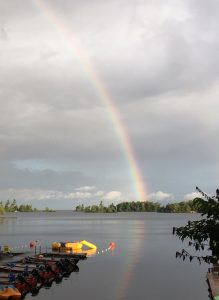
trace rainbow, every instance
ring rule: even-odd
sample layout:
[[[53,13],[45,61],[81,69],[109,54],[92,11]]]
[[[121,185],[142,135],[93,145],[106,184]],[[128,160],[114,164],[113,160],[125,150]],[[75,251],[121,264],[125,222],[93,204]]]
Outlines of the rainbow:
[[[137,199],[136,200],[142,201],[146,201],[147,197],[146,186],[142,177],[133,148],[130,141],[126,130],[122,122],[118,111],[103,81],[97,72],[85,51],[80,45],[68,28],[52,9],[51,7],[42,0],[32,0],[33,2],[43,15],[55,29],[60,35],[63,40],[70,50],[73,51],[74,55],[80,63],[86,74],[96,91],[100,99],[103,103],[108,113],[118,139],[120,141],[121,147],[127,161],[134,186]]]

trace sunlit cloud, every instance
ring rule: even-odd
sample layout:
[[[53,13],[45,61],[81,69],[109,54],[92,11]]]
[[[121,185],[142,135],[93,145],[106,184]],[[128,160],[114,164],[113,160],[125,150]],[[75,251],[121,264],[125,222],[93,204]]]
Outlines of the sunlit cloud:
[[[192,200],[197,197],[202,198],[202,195],[200,193],[196,192],[191,192],[193,193],[189,193],[184,195],[184,199],[185,201]]]
[[[104,191],[97,191],[94,195],[94,196],[99,197],[103,196],[104,195]]]
[[[160,191],[153,193],[149,194],[148,199],[149,197],[149,200],[154,201],[158,201],[167,200],[165,199],[173,200],[174,198],[174,196],[172,194],[163,192],[161,191]]]
[[[76,191],[92,191],[96,189],[96,187],[94,186],[82,186],[84,187],[75,188]]]
[[[102,196],[102,199],[112,201],[117,201],[122,200],[120,201],[124,200],[124,198],[121,192],[117,191],[113,191],[109,192]]]
[[[83,188],[79,191],[66,192],[55,190],[30,189],[11,189],[1,190],[0,196],[2,200],[6,197],[10,199],[14,198],[21,201],[29,201],[36,200],[41,202],[45,200],[84,200],[88,201],[88,205],[90,200],[98,202],[101,200],[117,201],[126,199],[121,192],[117,191],[103,192],[105,191],[96,191],[90,187],[92,189],[83,189]]]

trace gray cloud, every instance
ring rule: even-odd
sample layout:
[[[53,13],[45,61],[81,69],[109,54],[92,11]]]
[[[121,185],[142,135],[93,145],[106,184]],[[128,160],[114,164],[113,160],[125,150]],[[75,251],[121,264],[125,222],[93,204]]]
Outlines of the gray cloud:
[[[18,169],[15,165],[6,163],[7,162],[1,162],[1,177],[2,179],[0,185],[1,189],[14,189],[12,188],[19,189],[44,189],[53,190],[57,189],[62,191],[67,190],[82,184],[84,181],[89,182],[92,184],[94,180],[86,175],[79,171],[55,171],[50,169],[38,170],[31,170],[26,168],[22,169]]]
[[[152,194],[158,191],[166,191],[177,199],[191,193],[193,188],[199,182],[211,190],[217,184],[218,168],[218,95],[219,55],[218,28],[219,22],[217,1],[188,1],[152,1],[87,1],[86,5],[77,1],[46,1],[47,11],[42,12],[35,2],[9,0],[0,2],[0,62],[1,66],[0,73],[0,155],[2,180],[0,186],[2,190],[13,189],[53,190],[69,193],[70,187],[98,186],[98,189],[116,193],[110,194],[129,198],[136,197],[134,193],[134,184],[121,142],[109,111],[97,91],[96,84],[87,64],[87,59],[91,61],[106,86],[119,113],[131,142],[144,178]],[[77,43],[81,45],[83,51],[78,47]]]
[[[1,28],[0,29],[0,41],[4,41],[2,42],[8,41],[8,37],[7,30],[3,27]]]

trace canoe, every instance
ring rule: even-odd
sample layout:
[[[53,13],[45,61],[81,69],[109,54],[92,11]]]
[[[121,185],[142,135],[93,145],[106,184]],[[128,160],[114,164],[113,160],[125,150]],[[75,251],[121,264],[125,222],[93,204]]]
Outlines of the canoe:
[[[48,252],[40,254],[43,255],[45,257],[49,257],[66,258],[73,258],[75,260],[83,260],[87,259],[87,257],[86,253],[82,253],[82,254],[79,253],[75,254],[70,252],[68,253],[63,253],[56,251],[58,252]]]
[[[16,281],[12,283],[9,281],[0,281],[0,285],[7,287],[7,286],[12,285],[19,291],[22,297],[31,291],[32,295],[36,295],[39,291],[39,290],[42,286],[42,284],[37,283],[32,285],[25,282],[22,282]]]
[[[22,260],[21,263],[28,264],[32,264],[30,263],[37,265],[42,264],[46,264],[51,265],[56,264],[60,262],[61,263],[67,263],[72,265],[76,265],[78,262],[79,261],[73,258],[68,258],[62,257],[64,258],[49,257],[45,257],[41,255],[37,257],[30,257],[30,256]]]
[[[49,283],[50,283],[55,279],[56,275],[50,270],[51,271],[43,270],[39,270],[35,268],[34,267],[31,271],[31,274],[35,277],[37,277],[40,282],[44,284]],[[25,268],[17,267],[12,268],[7,266],[0,266],[0,270],[1,272],[3,271],[7,273],[11,273],[12,272],[18,274],[22,274],[26,272]],[[27,274],[29,272],[28,270]]]

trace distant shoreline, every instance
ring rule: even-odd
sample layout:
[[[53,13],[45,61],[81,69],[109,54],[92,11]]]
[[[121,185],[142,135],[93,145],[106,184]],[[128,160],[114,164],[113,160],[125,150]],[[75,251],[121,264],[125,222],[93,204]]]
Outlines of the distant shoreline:
[[[0,219],[4,219],[17,218],[17,216],[10,216],[4,215],[0,215]]]
[[[161,205],[161,203],[155,202],[145,201],[141,201],[123,202],[116,204],[111,203],[110,205],[106,206],[104,206],[102,200],[99,205],[95,205],[85,206],[83,204],[76,206],[75,210],[73,210],[77,212],[94,213],[106,213],[129,212],[148,212],[171,213],[190,213],[199,212],[199,208],[196,204],[195,199],[194,200],[184,201],[179,202],[175,203],[169,203],[165,205]]]

